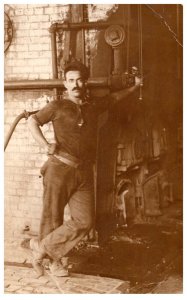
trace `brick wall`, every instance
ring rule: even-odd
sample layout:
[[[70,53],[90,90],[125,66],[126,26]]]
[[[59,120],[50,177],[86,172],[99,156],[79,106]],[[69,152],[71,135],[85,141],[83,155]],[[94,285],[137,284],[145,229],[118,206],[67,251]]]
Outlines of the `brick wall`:
[[[64,21],[67,17],[69,9],[69,5],[46,5],[42,4],[38,5],[34,4],[24,5],[5,5],[5,12],[7,12],[13,23],[13,27],[14,33],[12,43],[8,51],[5,56],[5,79],[48,79],[52,77],[51,70],[52,72],[51,61],[51,55],[50,34],[48,30],[51,24],[52,23],[58,21]]]
[[[23,230],[27,224],[33,232],[38,231],[42,205],[42,178],[39,178],[40,172],[40,168],[46,159],[46,156],[35,142],[27,128],[26,120],[24,118],[18,125],[10,141],[5,154],[5,238],[12,237],[21,238]],[[51,54],[50,35],[48,29],[53,22],[64,22],[68,17],[69,9],[69,5],[35,4],[4,5],[5,12],[7,12],[13,23],[13,39],[8,51],[5,54],[5,63],[4,74],[5,80],[15,80],[48,79],[52,78]],[[52,91],[46,90],[35,90],[25,91],[27,90],[6,91],[4,108],[5,116],[5,135],[6,135],[15,117],[25,110],[31,111],[39,109],[45,105],[47,101],[51,101],[53,96]],[[91,21],[102,19],[106,19],[110,14],[116,10],[116,5],[89,5],[89,17]],[[53,133],[51,123],[42,128],[46,137],[49,141],[53,141]]]

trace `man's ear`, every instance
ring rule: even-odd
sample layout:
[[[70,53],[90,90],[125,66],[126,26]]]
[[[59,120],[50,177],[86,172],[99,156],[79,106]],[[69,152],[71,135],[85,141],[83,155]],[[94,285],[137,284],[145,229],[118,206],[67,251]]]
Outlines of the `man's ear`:
[[[67,88],[67,81],[65,79],[63,82],[65,88]]]

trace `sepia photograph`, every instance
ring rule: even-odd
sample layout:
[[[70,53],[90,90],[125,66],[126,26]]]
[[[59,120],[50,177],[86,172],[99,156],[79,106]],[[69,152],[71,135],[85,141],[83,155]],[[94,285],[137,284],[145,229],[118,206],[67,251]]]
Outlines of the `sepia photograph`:
[[[4,19],[4,96],[4,206],[4,267],[4,294],[14,295],[19,294],[126,294],[183,294],[183,104],[183,4],[121,3],[80,3],[75,4],[66,2],[36,4],[28,1],[18,4],[12,3],[2,4]]]

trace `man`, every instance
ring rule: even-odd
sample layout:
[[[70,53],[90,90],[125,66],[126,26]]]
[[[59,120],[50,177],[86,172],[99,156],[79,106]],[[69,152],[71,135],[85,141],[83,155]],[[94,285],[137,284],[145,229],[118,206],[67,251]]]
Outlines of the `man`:
[[[31,239],[30,244],[33,255],[33,267],[42,275],[42,259],[47,255],[53,260],[49,268],[54,276],[68,276],[68,271],[61,263],[62,259],[89,231],[93,225],[95,216],[94,205],[94,191],[92,165],[95,159],[96,147],[96,137],[97,115],[108,107],[108,98],[100,99],[99,104],[95,104],[93,100],[90,104],[85,97],[86,87],[86,81],[89,75],[87,67],[79,62],[75,61],[66,66],[64,73],[65,79],[64,84],[67,90],[67,95],[61,100],[52,101],[29,119],[28,124],[30,130],[33,136],[40,146],[44,148],[49,158],[42,168],[41,172],[43,176],[44,191],[43,200],[43,210],[40,227],[40,232],[38,241]],[[56,144],[49,144],[39,127],[51,121],[53,124]],[[71,219],[63,224],[64,207],[67,203],[70,207]],[[109,99],[114,102],[119,101],[122,97],[114,94],[114,98]],[[125,97],[133,91],[134,87],[121,95]]]
[[[34,138],[40,146],[44,148],[49,158],[42,168],[41,172],[43,176],[44,191],[43,200],[43,210],[40,227],[39,239],[31,240],[30,244],[33,254],[33,264],[36,270],[42,273],[42,259],[47,255],[53,260],[49,268],[54,276],[68,276],[68,270],[62,265],[61,260],[88,232],[92,228],[94,221],[94,203],[93,180],[92,167],[95,156],[96,124],[96,117],[97,111],[95,107],[87,102],[85,96],[86,88],[85,84],[89,74],[86,66],[79,62],[75,61],[66,66],[64,74],[65,78],[64,86],[67,88],[67,96],[62,100],[53,101],[48,104],[28,120],[28,126]],[[53,124],[56,144],[49,144],[39,127],[51,121]],[[70,209],[71,219],[63,223],[64,206],[68,203]]]

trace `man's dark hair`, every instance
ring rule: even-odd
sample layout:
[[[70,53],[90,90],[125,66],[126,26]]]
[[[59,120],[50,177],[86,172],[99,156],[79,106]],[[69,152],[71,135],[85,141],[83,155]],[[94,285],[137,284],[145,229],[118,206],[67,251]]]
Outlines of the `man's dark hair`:
[[[89,69],[82,63],[78,61],[73,61],[69,63],[65,66],[64,71],[64,78],[66,78],[66,73],[70,71],[80,71],[81,74],[84,79],[87,80],[89,76]]]

